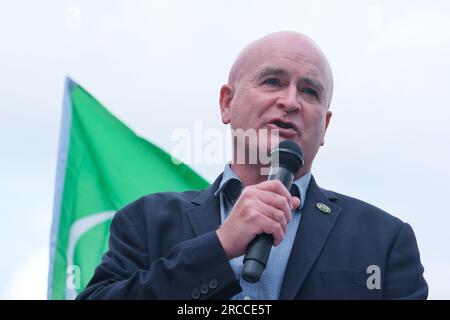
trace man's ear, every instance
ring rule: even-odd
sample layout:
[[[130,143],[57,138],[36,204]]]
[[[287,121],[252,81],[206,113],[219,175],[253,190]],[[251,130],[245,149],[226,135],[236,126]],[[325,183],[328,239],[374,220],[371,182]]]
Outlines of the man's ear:
[[[332,117],[332,113],[331,111],[327,111],[325,122],[325,132],[326,132],[327,129],[329,125],[331,117]],[[324,132],[324,134],[323,138],[321,142],[321,146],[325,145],[324,144],[324,140],[325,134]]]
[[[226,84],[221,87],[219,101],[220,105],[222,122],[225,124],[229,124],[231,121],[231,103],[233,96],[233,89],[230,85]]]

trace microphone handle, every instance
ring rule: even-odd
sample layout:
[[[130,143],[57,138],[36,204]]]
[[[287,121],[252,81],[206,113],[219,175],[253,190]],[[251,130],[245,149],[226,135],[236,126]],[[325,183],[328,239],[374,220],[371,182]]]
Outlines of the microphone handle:
[[[256,236],[250,243],[247,248],[244,258],[244,263],[242,273],[243,279],[251,283],[258,282],[267,264],[268,259],[273,243],[273,235],[264,233]],[[272,167],[269,174],[268,180],[280,180],[289,191],[293,180],[293,173],[284,167]]]

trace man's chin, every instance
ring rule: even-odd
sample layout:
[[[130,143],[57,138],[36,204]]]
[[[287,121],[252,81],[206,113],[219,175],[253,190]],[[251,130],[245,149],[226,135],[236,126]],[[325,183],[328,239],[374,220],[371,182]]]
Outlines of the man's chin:
[[[264,166],[270,164],[270,155],[272,150],[281,142],[286,140],[293,139],[280,133],[279,130],[263,127],[253,134],[247,136],[247,138],[240,137],[239,139],[234,140],[237,154],[235,158],[238,159],[233,163],[240,164],[255,165],[260,165]],[[245,159],[244,164],[243,159]]]

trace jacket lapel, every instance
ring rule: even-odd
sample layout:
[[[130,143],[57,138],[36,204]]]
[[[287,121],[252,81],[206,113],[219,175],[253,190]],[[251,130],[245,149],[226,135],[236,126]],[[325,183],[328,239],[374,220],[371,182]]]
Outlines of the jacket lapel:
[[[320,253],[342,209],[331,201],[337,198],[330,192],[320,189],[317,185],[313,177],[312,177],[309,185],[300,223],[297,232],[285,272],[280,294],[280,299],[294,299],[297,293],[300,289],[307,275]],[[327,214],[317,208],[317,203],[323,203],[331,209],[331,213]]]
[[[218,188],[222,179],[222,173],[210,187],[200,192],[200,194],[191,201],[193,206],[187,209],[186,214],[196,237],[217,229],[221,223],[220,214],[220,204],[219,197],[214,195],[214,193]]]

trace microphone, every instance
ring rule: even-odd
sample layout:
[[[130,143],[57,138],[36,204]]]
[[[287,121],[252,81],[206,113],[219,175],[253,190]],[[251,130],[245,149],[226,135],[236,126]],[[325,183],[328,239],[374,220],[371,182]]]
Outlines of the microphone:
[[[287,189],[290,190],[294,176],[304,164],[303,153],[299,145],[295,142],[291,140],[284,140],[271,151],[271,166],[268,178],[268,180],[280,180]],[[246,251],[242,273],[243,279],[251,283],[258,282],[266,266],[273,243],[273,235],[264,233],[256,236],[249,244]]]

